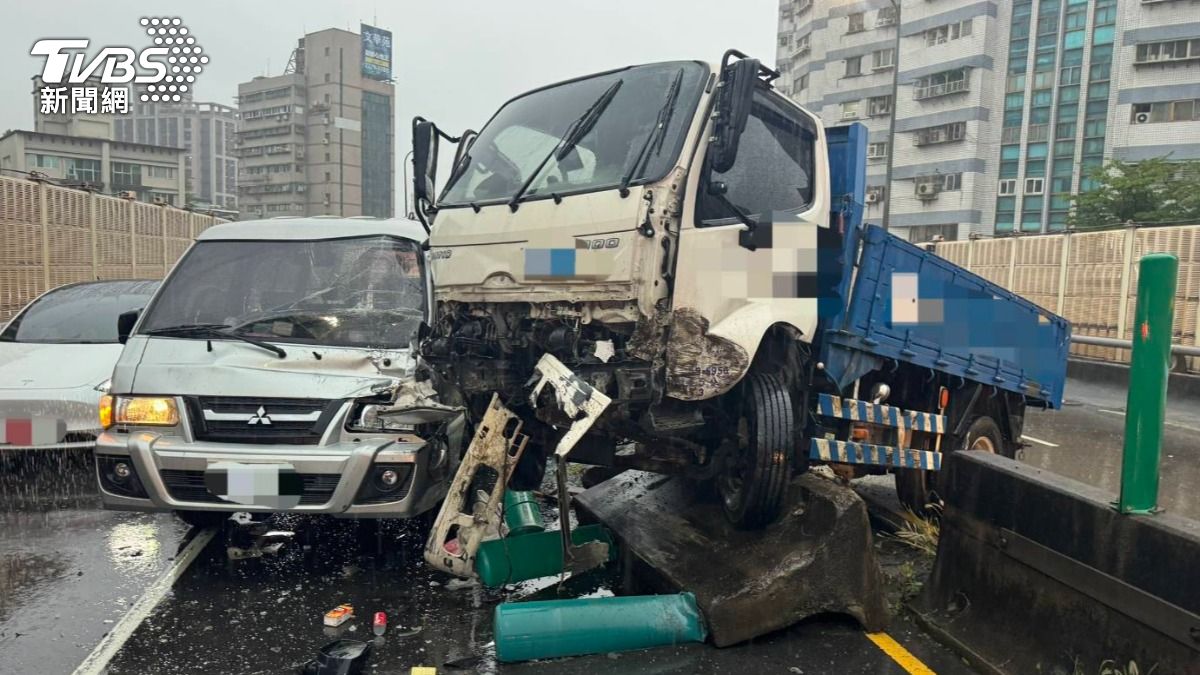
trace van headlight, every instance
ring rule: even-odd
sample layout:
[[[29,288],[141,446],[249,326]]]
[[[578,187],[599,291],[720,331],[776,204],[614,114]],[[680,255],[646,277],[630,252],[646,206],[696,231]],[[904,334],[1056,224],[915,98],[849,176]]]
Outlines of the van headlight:
[[[115,405],[111,414],[113,423],[120,425],[141,426],[173,426],[178,424],[180,419],[174,398],[164,397],[144,397],[140,396],[130,397],[121,396],[115,398]]]
[[[410,432],[415,430],[415,425],[397,422],[394,418],[378,413],[387,406],[377,404],[367,403],[359,405],[353,409],[346,424],[346,430],[357,432]]]

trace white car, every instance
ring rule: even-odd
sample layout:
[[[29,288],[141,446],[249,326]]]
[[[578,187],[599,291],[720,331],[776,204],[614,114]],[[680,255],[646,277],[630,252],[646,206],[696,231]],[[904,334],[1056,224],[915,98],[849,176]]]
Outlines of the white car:
[[[0,331],[0,451],[93,448],[100,429],[97,406],[123,348],[118,339],[118,315],[144,307],[160,282],[140,280],[117,280],[71,284],[48,291],[26,306]]]

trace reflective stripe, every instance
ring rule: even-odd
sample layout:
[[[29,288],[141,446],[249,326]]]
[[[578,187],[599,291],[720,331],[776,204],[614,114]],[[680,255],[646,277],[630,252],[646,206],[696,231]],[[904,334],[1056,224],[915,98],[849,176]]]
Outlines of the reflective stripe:
[[[817,411],[819,415],[893,427],[933,433],[943,433],[945,428],[945,416],[930,413],[904,410],[893,406],[872,404],[866,401],[851,399],[845,399],[827,394],[820,394],[818,401]]]
[[[939,471],[941,467],[941,452],[889,446],[813,438],[810,443],[810,459],[834,463],[861,464]]]

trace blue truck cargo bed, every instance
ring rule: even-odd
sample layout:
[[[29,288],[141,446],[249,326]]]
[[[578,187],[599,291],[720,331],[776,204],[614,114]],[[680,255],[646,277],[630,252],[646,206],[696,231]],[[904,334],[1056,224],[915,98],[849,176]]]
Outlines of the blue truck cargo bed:
[[[1065,319],[932,253],[902,240],[873,225],[865,227],[856,275],[852,283],[848,308],[837,324],[825,326],[827,369],[836,381],[840,373],[854,371],[855,350],[886,359],[908,362],[1025,395],[1029,401],[1041,401],[1055,408],[1061,406],[1071,328]]]
[[[819,354],[826,373],[840,389],[890,361],[910,363],[1024,395],[1029,403],[1061,407],[1070,337],[1070,324],[1063,318],[932,253],[892,235],[874,225],[861,226],[865,171],[867,131],[859,124],[826,129],[829,148],[831,193],[837,197],[834,216],[845,235],[825,266],[831,282],[831,292],[822,298]]]

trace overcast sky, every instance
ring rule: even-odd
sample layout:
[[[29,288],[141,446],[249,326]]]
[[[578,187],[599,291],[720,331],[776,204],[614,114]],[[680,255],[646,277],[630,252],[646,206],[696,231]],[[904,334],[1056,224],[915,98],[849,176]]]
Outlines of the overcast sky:
[[[73,0],[43,1],[5,1],[4,20],[0,22],[0,84],[7,95],[0,97],[0,129],[33,127],[31,76],[41,72],[43,59],[28,55],[33,41],[44,38],[86,38],[96,45],[148,46],[148,39],[138,21],[141,16],[179,16],[212,60],[195,84],[196,100],[232,104],[239,83],[259,74],[280,75],[297,40],[303,33],[334,27],[358,31],[360,21],[393,31],[393,69],[397,87],[397,157],[407,152],[410,119],[419,113],[451,131],[481,126],[498,105],[515,94],[546,83],[622,65],[680,58],[718,60],[725,49],[734,46],[773,65],[778,0],[408,0],[397,1],[269,0],[197,0],[191,1]]]

